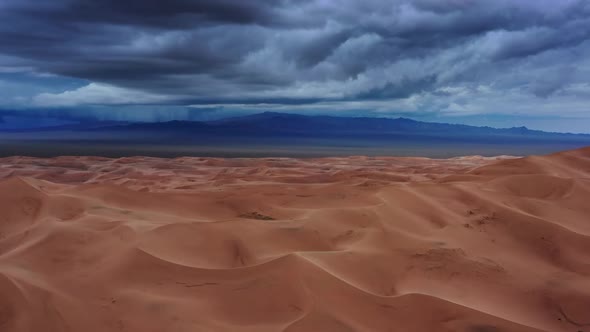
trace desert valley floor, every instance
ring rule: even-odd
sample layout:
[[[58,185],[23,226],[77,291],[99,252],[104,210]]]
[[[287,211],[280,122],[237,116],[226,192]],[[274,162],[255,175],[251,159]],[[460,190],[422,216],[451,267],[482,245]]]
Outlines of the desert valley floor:
[[[0,159],[0,332],[122,331],[145,332],[226,331],[312,331],[487,332],[524,331],[590,332],[590,148],[549,155],[520,158],[465,157],[441,160],[423,158],[363,157],[307,159],[272,158],[258,159],[185,158],[165,159],[141,157],[113,159],[94,157],[62,157],[46,159],[14,157]]]

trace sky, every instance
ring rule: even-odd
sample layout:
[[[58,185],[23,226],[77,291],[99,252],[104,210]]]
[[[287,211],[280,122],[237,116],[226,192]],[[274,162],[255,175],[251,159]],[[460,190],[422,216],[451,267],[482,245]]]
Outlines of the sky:
[[[125,0],[0,0],[0,128],[8,123],[13,126],[48,125],[81,121],[133,121],[206,120],[266,111],[344,116],[407,117],[419,120],[505,127],[519,126],[552,131],[590,133],[590,0],[409,0]]]

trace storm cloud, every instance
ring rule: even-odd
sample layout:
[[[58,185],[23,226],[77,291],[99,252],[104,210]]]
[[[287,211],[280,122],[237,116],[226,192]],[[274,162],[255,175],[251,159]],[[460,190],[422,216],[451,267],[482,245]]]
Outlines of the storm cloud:
[[[583,0],[503,0],[487,1],[465,0],[365,0],[279,0],[244,1],[240,0],[130,0],[126,1],[58,0],[51,1],[3,0],[0,8],[0,85],[27,85],[21,94],[0,95],[0,107],[25,108],[78,108],[91,107],[154,105],[186,108],[197,112],[219,108],[250,112],[269,109],[288,111],[333,112],[343,111],[386,116],[399,113],[436,114],[447,117],[502,114],[527,117],[565,116],[590,122],[587,106],[590,100],[590,2]],[[48,77],[71,80],[71,86],[60,85],[57,90]],[[10,72],[11,80],[1,77]],[[31,83],[32,77],[40,81]]]

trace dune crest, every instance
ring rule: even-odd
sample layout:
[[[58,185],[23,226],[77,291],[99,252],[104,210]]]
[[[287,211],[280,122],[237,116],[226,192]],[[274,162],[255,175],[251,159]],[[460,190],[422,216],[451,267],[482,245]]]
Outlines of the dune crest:
[[[590,331],[590,147],[546,156],[488,158],[476,156],[440,160],[423,158],[363,157],[307,159],[274,158],[252,159],[190,158],[165,159],[142,157],[114,159],[90,157],[62,157],[47,159],[12,157],[0,160],[0,331],[257,331],[425,331],[497,332],[512,331]]]

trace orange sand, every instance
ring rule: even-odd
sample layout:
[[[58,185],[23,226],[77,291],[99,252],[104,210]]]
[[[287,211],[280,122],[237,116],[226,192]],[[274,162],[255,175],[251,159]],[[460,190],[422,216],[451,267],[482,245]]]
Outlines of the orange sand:
[[[363,157],[308,159],[123,158],[63,157],[48,159],[17,157],[0,159],[0,286],[0,331],[83,331],[87,332],[124,331],[150,332],[175,331],[338,331],[453,331],[478,332],[529,331],[590,331],[590,148],[551,155],[518,159],[471,157],[437,160],[422,158],[371,158]]]

